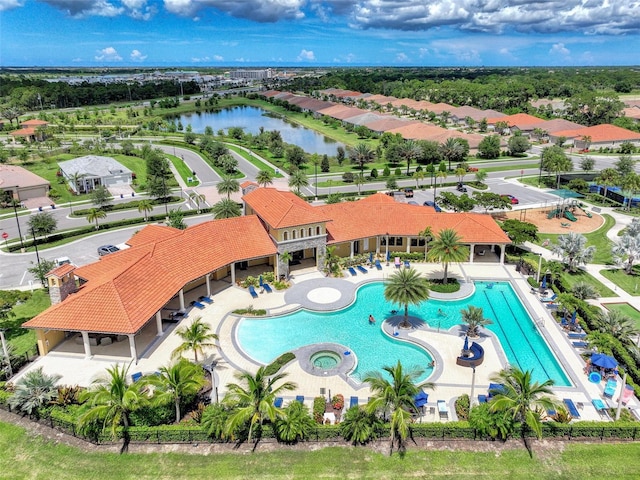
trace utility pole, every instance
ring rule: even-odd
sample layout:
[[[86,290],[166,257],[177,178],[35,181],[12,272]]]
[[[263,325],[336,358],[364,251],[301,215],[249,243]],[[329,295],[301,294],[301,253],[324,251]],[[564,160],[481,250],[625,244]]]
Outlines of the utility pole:
[[[14,199],[12,201],[12,205],[14,209],[15,216],[17,224],[18,232],[20,240],[21,248],[21,252],[24,253],[25,249],[22,237],[20,226],[20,224],[17,211],[18,202]]]

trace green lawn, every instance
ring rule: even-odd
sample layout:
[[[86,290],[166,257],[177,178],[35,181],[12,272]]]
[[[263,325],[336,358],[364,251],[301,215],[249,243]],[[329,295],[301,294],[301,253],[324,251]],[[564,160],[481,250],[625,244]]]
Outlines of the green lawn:
[[[580,271],[572,274],[566,272],[562,274],[564,281],[572,287],[579,282],[583,282],[592,285],[598,292],[600,297],[617,297],[618,295],[603,284],[587,272]]]
[[[31,350],[36,342],[35,332],[32,330],[27,330],[20,327],[22,323],[34,317],[49,307],[51,303],[48,293],[42,290],[35,290],[28,300],[22,304],[14,306],[12,310],[13,316],[10,317],[6,323],[8,327],[7,334],[7,339],[10,344],[14,346],[16,356]]]
[[[114,453],[84,452],[64,444],[26,435],[22,428],[0,422],[0,469],[12,479],[49,480],[53,478],[60,480],[95,478],[121,480],[204,479],[208,478],[225,479],[341,479],[460,478],[577,479],[636,478],[639,470],[640,443],[600,444],[567,444],[550,447],[530,458],[524,448],[501,448],[499,443],[477,443],[479,452],[410,448],[404,456],[396,455],[390,457],[367,448],[329,447],[311,451],[278,447],[272,452],[243,453],[210,453],[206,455],[183,453],[118,454]],[[386,442],[379,447],[386,449]]]
[[[640,295],[640,267],[635,266],[633,270],[635,272],[631,275],[628,274],[622,269],[609,270],[607,269],[599,271],[602,275],[614,283],[628,293],[635,296]]]
[[[257,168],[262,171],[268,171],[272,173],[276,178],[281,178],[284,176],[280,173],[276,174],[274,169],[269,166],[260,160],[243,149],[235,145],[227,143],[225,146],[230,150],[233,151],[241,156],[251,163]]]
[[[608,238],[606,234],[615,224],[615,220],[611,215],[603,214],[605,222],[600,228],[593,232],[585,234],[583,234],[587,239],[587,246],[596,246],[596,251],[594,257],[591,263],[609,265],[613,265],[613,260],[611,250],[614,245]],[[551,243],[557,243],[557,238],[561,235],[557,234],[552,234],[542,233],[538,235],[539,238],[537,244],[542,245],[547,239]]]
[[[604,304],[605,308],[612,311],[614,310],[618,311],[622,314],[630,318],[635,322],[638,329],[640,329],[640,312],[638,310],[628,303],[624,302],[625,303],[610,303]]]

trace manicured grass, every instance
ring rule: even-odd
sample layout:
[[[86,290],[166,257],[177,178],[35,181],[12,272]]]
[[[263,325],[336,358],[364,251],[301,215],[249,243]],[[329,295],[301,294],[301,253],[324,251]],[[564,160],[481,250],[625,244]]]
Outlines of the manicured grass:
[[[167,157],[172,163],[181,177],[184,182],[187,186],[196,186],[200,183],[193,174],[192,170],[187,166],[183,160],[176,156],[172,155],[167,155]],[[187,180],[192,177],[192,182]]]
[[[478,452],[410,448],[404,457],[396,454],[391,457],[375,452],[368,448],[340,447],[329,447],[313,451],[294,450],[279,446],[272,452],[242,453],[212,453],[205,455],[186,453],[119,454],[115,453],[83,452],[67,445],[27,435],[22,428],[0,422],[0,469],[15,479],[47,480],[54,478],[62,480],[96,478],[103,480],[186,479],[198,478],[237,479],[255,478],[266,479],[387,479],[410,478],[465,478],[469,477],[534,479],[551,478],[558,479],[635,478],[639,469],[640,443],[602,444],[564,444],[566,448],[554,447],[530,457],[524,448],[485,449],[487,444],[478,443]]]
[[[276,178],[281,178],[284,176],[280,173],[276,174],[274,169],[263,162],[243,149],[237,146],[232,144],[226,143],[225,146],[229,149],[240,155],[255,166],[262,171],[268,171],[272,173]]]
[[[640,312],[630,304],[625,302],[626,303],[610,303],[604,304],[605,308],[612,311],[614,310],[618,311],[622,314],[630,318],[635,322],[638,329],[640,329]]]
[[[599,271],[601,274],[628,293],[635,296],[640,295],[640,267],[635,266],[632,275],[627,274],[623,269],[607,270],[607,269]]]
[[[563,280],[572,287],[577,283],[582,282],[592,285],[598,292],[600,297],[617,297],[618,295],[603,284],[598,280],[588,273],[583,271],[579,271],[571,274],[567,272],[562,274]]]
[[[29,299],[22,304],[14,306],[12,310],[13,316],[10,316],[6,323],[8,325],[7,336],[7,340],[15,349],[14,353],[19,356],[32,349],[36,341],[35,331],[21,328],[21,324],[34,317],[48,308],[51,304],[49,296],[44,290],[35,290]]]
[[[598,264],[613,265],[613,260],[611,250],[614,245],[608,238],[606,234],[615,224],[615,220],[611,215],[603,214],[605,222],[601,227],[594,232],[583,234],[587,239],[587,246],[596,246],[596,251],[594,257],[591,263]],[[561,235],[557,234],[552,234],[542,233],[538,235],[539,236],[538,245],[542,245],[546,239],[551,243],[557,243],[557,239]]]

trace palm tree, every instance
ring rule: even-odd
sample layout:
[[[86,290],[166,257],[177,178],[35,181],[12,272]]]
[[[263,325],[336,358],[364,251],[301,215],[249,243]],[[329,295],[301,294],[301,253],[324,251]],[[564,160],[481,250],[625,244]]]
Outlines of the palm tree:
[[[626,210],[629,211],[631,208],[632,199],[637,191],[640,190],[640,176],[634,172],[630,172],[623,177],[620,182],[623,189],[627,194]]]
[[[222,195],[225,194],[227,195],[227,198],[229,201],[231,193],[234,193],[240,190],[240,186],[239,182],[235,179],[229,176],[223,176],[222,179],[216,186],[218,193]]]
[[[453,137],[449,137],[445,142],[440,145],[440,150],[442,155],[448,162],[448,170],[451,170],[451,162],[458,162],[462,160],[464,156],[464,147],[460,143],[457,138]]]
[[[308,179],[303,170],[297,169],[290,175],[288,185],[295,189],[296,194],[300,195],[301,188],[309,185]]]
[[[574,284],[571,289],[571,293],[577,298],[582,300],[593,299],[599,297],[599,293],[595,287],[589,283],[581,281]]]
[[[617,310],[609,310],[600,314],[598,325],[599,330],[604,333],[608,333],[622,342],[627,345],[633,344],[632,338],[640,334],[640,331],[637,327],[633,319],[625,315],[621,312]]]
[[[189,197],[192,202],[196,205],[197,212],[200,213],[200,204],[205,203],[206,199],[205,195],[199,193],[195,191],[193,191],[193,192],[189,194]]]
[[[361,174],[354,176],[354,185],[355,183],[358,189],[358,195],[362,194],[361,193],[361,186],[365,183],[365,179],[363,175]]]
[[[269,185],[273,184],[273,175],[270,171],[266,170],[262,170],[257,173],[256,177],[256,181],[260,186],[265,187]]]
[[[408,309],[409,305],[419,305],[429,298],[429,285],[427,280],[421,276],[419,272],[412,268],[407,269],[396,270],[385,282],[384,296],[386,300],[404,306],[404,318],[401,324],[402,328],[409,328],[410,324],[408,320]]]
[[[412,140],[408,140],[401,144],[400,153],[401,157],[404,158],[407,164],[407,169],[406,174],[409,175],[409,172],[411,161],[421,155],[422,151],[421,147],[416,141]]]
[[[420,237],[425,239],[425,263],[427,260],[428,244],[433,238],[433,234],[431,226],[426,226],[424,230],[420,231],[418,235]]]
[[[154,403],[163,405],[170,401],[174,402],[175,408],[175,423],[179,423],[181,416],[180,404],[185,397],[194,396],[206,382],[205,381],[204,372],[201,366],[192,363],[182,358],[168,367],[160,367],[158,375],[153,375],[149,377],[148,383],[155,387],[153,391],[154,397]]]
[[[612,249],[612,253],[616,264],[623,266],[626,273],[630,275],[633,274],[633,267],[638,258],[640,258],[640,236],[630,234],[627,229],[624,235],[621,236],[619,241]]]
[[[153,205],[151,201],[147,199],[143,199],[138,202],[138,209],[139,213],[143,213],[144,215],[144,222],[148,221],[148,215],[153,209]]]
[[[428,258],[433,261],[443,262],[444,270],[443,283],[447,285],[448,275],[448,267],[451,262],[461,262],[469,258],[469,248],[461,242],[461,236],[460,238],[454,229],[444,229],[438,233],[432,243],[432,247],[428,254]]]
[[[494,323],[491,320],[484,317],[482,308],[469,305],[467,309],[461,309],[460,311],[462,318],[463,322],[465,322],[467,326],[467,336],[472,337],[479,337],[479,327]]]
[[[91,208],[88,212],[86,218],[89,223],[95,222],[96,226],[96,230],[99,229],[99,219],[103,219],[107,217],[107,215],[103,210],[95,208]]]
[[[128,429],[130,425],[130,413],[148,404],[148,399],[145,393],[144,382],[127,383],[127,379],[130,365],[117,364],[107,369],[107,375],[93,381],[93,387],[81,393],[80,400],[89,406],[89,410],[79,417],[78,421],[80,428],[86,428],[95,421],[101,421],[103,431],[110,427],[112,438],[116,439],[117,428],[123,426],[124,442],[120,452],[126,451],[128,447]]]
[[[371,413],[391,411],[390,431],[391,435],[390,450],[391,454],[396,441],[399,450],[403,449],[404,442],[409,433],[411,420],[411,410],[416,411],[415,396],[420,390],[425,388],[432,389],[436,387],[431,383],[427,382],[415,386],[415,381],[424,373],[424,369],[416,368],[405,370],[399,360],[395,366],[384,366],[383,371],[387,373],[391,380],[380,372],[371,372],[366,375],[364,382],[369,383],[372,395],[366,407],[367,412]]]
[[[204,348],[213,347],[216,345],[211,340],[218,340],[218,336],[210,332],[211,328],[208,324],[204,323],[200,317],[196,317],[190,325],[179,328],[176,333],[184,342],[172,352],[172,358],[180,357],[185,352],[192,351],[194,355],[194,359],[197,364],[198,361],[198,353],[204,356]]]
[[[309,413],[308,407],[301,402],[295,401],[286,406],[283,416],[276,419],[275,428],[278,439],[286,443],[294,443],[308,438],[316,425],[314,420]]]
[[[212,207],[212,211],[214,215],[214,218],[226,218],[239,217],[241,214],[241,207],[234,201],[230,199],[223,199],[216,203]]]
[[[612,168],[606,168],[601,170],[599,176],[594,179],[596,183],[604,186],[604,192],[603,196],[607,199],[607,192],[609,187],[615,186],[620,182],[620,178],[618,173],[616,169]]]
[[[42,372],[44,368],[40,367],[27,373],[16,383],[14,392],[8,401],[11,407],[27,414],[30,415],[40,407],[48,404],[57,396],[57,389],[56,384],[60,379],[62,375],[48,375]]]
[[[363,175],[365,163],[366,164],[370,162],[375,158],[375,151],[365,143],[358,143],[349,151],[349,155],[353,163],[357,164],[361,170],[361,174]]]
[[[274,406],[274,399],[283,392],[296,389],[297,385],[291,382],[285,382],[276,386],[276,384],[286,377],[286,373],[278,373],[270,376],[265,373],[266,367],[262,365],[254,375],[245,371],[236,373],[236,378],[244,385],[233,383],[227,385],[228,392],[224,399],[225,403],[235,405],[235,410],[229,418],[225,426],[225,435],[231,437],[244,425],[249,424],[248,440],[250,443],[256,425],[261,426],[267,418],[273,423],[278,416],[283,416],[283,409]],[[259,431],[254,448],[259,440]]]
[[[279,259],[285,267],[285,278],[288,278],[289,274],[289,262],[291,262],[292,258],[293,258],[290,252],[286,251],[285,251],[279,255]]]
[[[590,262],[595,254],[596,249],[595,246],[586,247],[587,239],[585,236],[571,231],[569,234],[558,236],[557,243],[552,246],[552,252],[560,257],[563,263],[567,264],[569,271],[573,271],[579,266]]]
[[[523,441],[528,448],[525,433],[525,424],[529,426],[536,434],[538,438],[542,438],[542,429],[539,411],[556,410],[558,403],[549,396],[552,395],[551,387],[554,383],[552,379],[541,383],[532,381],[532,374],[530,370],[524,372],[516,367],[511,367],[492,377],[492,380],[503,385],[503,390],[495,395],[490,404],[490,410],[494,412],[504,411],[509,413],[511,417],[522,425],[521,433]]]
[[[371,440],[377,438],[379,432],[384,425],[381,419],[374,413],[369,413],[366,409],[359,406],[355,406],[347,410],[340,425],[340,433],[344,439],[351,442],[355,445],[359,444],[363,445],[367,443]]]
[[[416,171],[413,176],[416,181],[416,188],[419,189],[420,187],[420,181],[424,179],[425,177],[426,176],[424,171],[422,170],[418,171]]]

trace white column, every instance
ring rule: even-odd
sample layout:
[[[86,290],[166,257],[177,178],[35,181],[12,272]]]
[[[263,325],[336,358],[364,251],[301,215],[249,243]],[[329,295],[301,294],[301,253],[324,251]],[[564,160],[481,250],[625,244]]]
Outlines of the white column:
[[[376,254],[379,255],[380,251],[380,238],[378,235],[376,238]]]
[[[90,342],[88,332],[84,331],[80,333],[82,334],[84,348],[85,352],[85,357],[89,359],[92,355]]]
[[[128,335],[129,339],[130,351],[132,359],[133,359],[136,365],[138,364],[137,352],[135,342],[135,335],[130,334]]]
[[[411,241],[411,237],[407,237],[406,239],[407,243],[406,248],[406,253],[410,253]]]
[[[354,255],[354,241],[350,241],[350,258],[353,259]]]
[[[205,275],[206,285],[207,296],[210,296],[211,294],[211,285],[210,274]]]
[[[181,289],[180,288],[179,295],[180,311],[185,311],[184,291],[185,290]]]
[[[236,281],[235,280],[235,263],[231,263],[230,267],[231,275],[231,284],[234,285],[235,285]]]
[[[506,245],[503,245],[501,249],[500,260],[500,264],[504,264],[505,252]]]
[[[471,244],[470,247],[470,263],[473,263],[474,259],[474,256],[475,244]]]
[[[162,336],[163,332],[162,319],[161,315],[161,311],[158,311],[156,314],[157,335],[158,336]]]

